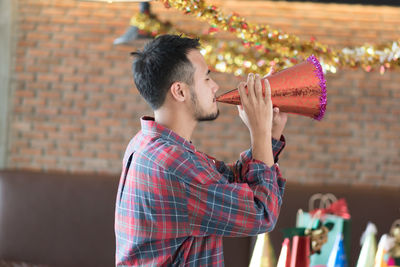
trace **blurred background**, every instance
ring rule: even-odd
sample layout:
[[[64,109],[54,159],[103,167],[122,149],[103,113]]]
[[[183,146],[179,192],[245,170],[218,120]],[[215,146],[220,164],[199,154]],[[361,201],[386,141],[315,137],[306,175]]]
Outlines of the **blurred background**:
[[[8,172],[38,173],[42,176],[59,174],[63,177],[109,177],[118,181],[124,151],[129,141],[140,129],[139,119],[144,115],[152,115],[152,111],[138,93],[132,78],[130,52],[141,49],[151,38],[129,31],[131,17],[140,12],[140,4],[133,2],[30,0],[0,0],[0,168]],[[279,162],[284,177],[288,180],[288,185],[329,190],[329,186],[347,188],[350,192],[392,192],[391,202],[398,209],[386,210],[391,216],[382,232],[387,232],[394,218],[400,217],[400,89],[400,72],[398,68],[381,74],[377,68],[370,71],[359,68],[340,68],[334,73],[326,73],[328,102],[325,118],[320,122],[301,116],[290,115],[284,134],[288,142]],[[307,40],[313,39],[334,48],[339,48],[396,41],[400,39],[400,8],[397,1],[359,1],[355,4],[350,1],[308,1],[300,2],[274,1],[216,0],[211,2],[227,14],[237,12],[251,23],[267,25]],[[250,145],[248,131],[238,116],[236,107],[219,103],[221,113],[217,121],[198,124],[192,141],[199,150],[225,161],[233,161]],[[173,8],[167,9],[160,1],[152,1],[151,10],[161,21],[168,21],[184,30],[202,33],[210,29],[208,24]],[[212,76],[220,86],[219,94],[234,88],[245,77],[214,71]],[[296,206],[306,208],[308,203],[304,201]],[[29,260],[44,263],[32,256]],[[7,194],[3,186],[3,197],[4,202]],[[235,38],[225,34],[224,39]],[[11,254],[3,251],[3,257]],[[7,256],[15,260],[18,256]]]

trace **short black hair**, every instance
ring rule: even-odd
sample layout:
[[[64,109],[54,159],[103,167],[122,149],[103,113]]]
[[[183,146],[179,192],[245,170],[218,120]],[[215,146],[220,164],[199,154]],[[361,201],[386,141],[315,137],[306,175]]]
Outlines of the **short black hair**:
[[[132,68],[135,84],[140,93],[149,104],[153,110],[157,110],[164,102],[168,91],[170,87],[174,82],[179,81],[192,85],[194,81],[194,68],[186,55],[193,49],[199,49],[200,46],[199,39],[195,39],[184,37],[177,35],[161,35],[147,44],[142,51],[132,52],[131,54],[137,58],[133,63]]]

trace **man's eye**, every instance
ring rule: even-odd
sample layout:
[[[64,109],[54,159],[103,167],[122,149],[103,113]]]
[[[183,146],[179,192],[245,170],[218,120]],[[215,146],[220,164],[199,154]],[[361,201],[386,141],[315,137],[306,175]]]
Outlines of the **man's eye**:
[[[209,81],[210,79],[211,78],[206,78],[206,81]]]

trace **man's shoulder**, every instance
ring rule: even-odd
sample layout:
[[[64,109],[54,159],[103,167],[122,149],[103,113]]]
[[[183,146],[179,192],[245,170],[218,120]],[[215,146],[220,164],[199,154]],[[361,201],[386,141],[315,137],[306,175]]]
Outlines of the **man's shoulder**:
[[[178,162],[182,162],[190,157],[190,152],[183,146],[169,140],[161,137],[157,137],[149,138],[146,140],[137,136],[132,139],[131,146],[132,146],[131,150],[134,152],[136,160],[146,163],[146,165],[151,164],[155,164],[158,166],[166,169],[176,165]]]

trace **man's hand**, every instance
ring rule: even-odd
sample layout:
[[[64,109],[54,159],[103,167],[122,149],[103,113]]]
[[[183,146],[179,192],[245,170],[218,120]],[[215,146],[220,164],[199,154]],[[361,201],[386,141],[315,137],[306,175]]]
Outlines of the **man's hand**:
[[[238,107],[240,117],[249,129],[250,133],[253,152],[253,158],[260,160],[270,166],[274,164],[271,139],[272,135],[272,126],[273,116],[271,96],[271,92],[268,80],[265,78],[265,97],[263,96],[260,75],[249,74],[247,82],[248,95],[246,92],[245,83],[240,83],[238,87],[242,105]]]
[[[286,124],[287,120],[287,114],[280,111],[278,107],[274,107],[273,110],[273,114],[272,133],[272,138],[277,139],[275,140],[280,140],[282,134]]]

